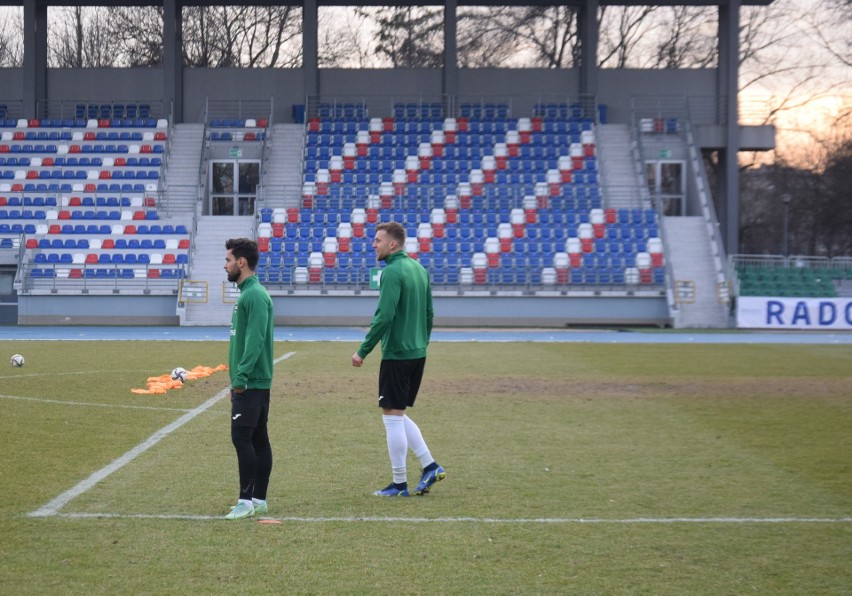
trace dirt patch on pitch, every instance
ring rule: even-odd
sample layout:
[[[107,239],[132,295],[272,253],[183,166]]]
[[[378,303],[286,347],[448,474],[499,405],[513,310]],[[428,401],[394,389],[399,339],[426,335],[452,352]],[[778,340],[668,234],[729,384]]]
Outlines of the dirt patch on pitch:
[[[808,397],[835,398],[839,401],[852,402],[852,379],[775,378],[767,379],[719,378],[697,382],[693,379],[682,382],[676,379],[648,381],[632,379],[618,382],[610,380],[568,379],[553,380],[536,378],[492,377],[486,378],[452,380],[428,378],[424,379],[424,389],[433,394],[463,396],[517,396],[521,395],[545,397],[605,397],[628,398],[733,396],[738,395],[772,397]]]

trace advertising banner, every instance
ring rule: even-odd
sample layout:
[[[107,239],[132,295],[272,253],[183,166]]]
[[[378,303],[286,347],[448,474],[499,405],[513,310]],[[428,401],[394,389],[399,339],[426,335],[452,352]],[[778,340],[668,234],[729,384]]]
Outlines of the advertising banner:
[[[776,329],[783,330],[801,329],[808,330],[852,330],[852,298],[781,298],[759,297],[739,297],[737,304],[737,327],[742,328]]]

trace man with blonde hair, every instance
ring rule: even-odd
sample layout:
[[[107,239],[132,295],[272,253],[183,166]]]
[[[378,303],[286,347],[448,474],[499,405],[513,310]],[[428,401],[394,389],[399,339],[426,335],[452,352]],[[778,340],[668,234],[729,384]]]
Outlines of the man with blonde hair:
[[[434,483],[445,478],[446,472],[433,458],[418,426],[406,414],[406,409],[413,406],[421,383],[433,321],[433,310],[431,289],[428,273],[416,260],[409,258],[404,251],[405,229],[397,222],[378,224],[373,245],[377,260],[387,263],[381,275],[379,302],[366,337],[358,350],[352,357],[352,365],[358,368],[380,340],[382,344],[382,359],[380,368],[378,405],[382,409],[393,480],[386,488],[373,492],[378,497],[410,496],[407,481],[406,459],[408,448],[412,450],[423,468],[420,481],[412,494],[419,495],[427,493]]]

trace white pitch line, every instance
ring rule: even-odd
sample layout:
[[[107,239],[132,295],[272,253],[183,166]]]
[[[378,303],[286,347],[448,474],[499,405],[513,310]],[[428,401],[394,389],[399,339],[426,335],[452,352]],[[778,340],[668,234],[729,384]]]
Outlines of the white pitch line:
[[[435,518],[415,517],[385,517],[363,516],[328,517],[298,517],[294,516],[278,517],[263,516],[255,520],[272,520],[284,522],[307,523],[463,523],[490,524],[623,524],[819,524],[833,524],[852,523],[852,517],[823,518],[817,517],[765,517],[761,518],[727,517],[625,518],[490,518],[468,517],[439,517]],[[112,519],[148,519],[171,520],[216,521],[224,520],[224,516],[181,514],[139,514],[85,513],[55,513],[59,517],[85,519],[97,518]]]
[[[0,375],[0,380],[9,379],[15,379],[39,377],[77,376],[97,374],[109,374],[113,375],[117,373],[145,373],[152,374],[157,372],[151,369],[122,369],[116,370],[112,369],[110,370],[99,370],[77,371],[56,372],[56,371],[37,373],[22,374]]]
[[[102,480],[131,462],[157,444],[164,438],[214,405],[230,393],[231,388],[227,387],[205,402],[156,432],[147,439],[106,466],[36,510],[27,514],[31,517],[47,517],[57,515],[62,508],[73,499],[88,491]],[[273,361],[273,365],[292,356],[296,352],[289,352]]]
[[[107,408],[134,409],[182,412],[190,412],[191,410],[184,408],[171,408],[152,406],[146,406],[122,404],[110,404],[86,402],[69,401],[57,400],[45,398],[38,398],[0,394],[0,399],[6,399],[44,403],[75,406],[100,407]]]

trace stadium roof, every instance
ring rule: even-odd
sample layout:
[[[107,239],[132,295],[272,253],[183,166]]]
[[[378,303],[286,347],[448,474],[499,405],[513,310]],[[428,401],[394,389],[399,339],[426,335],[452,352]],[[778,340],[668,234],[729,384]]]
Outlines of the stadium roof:
[[[651,1],[633,0],[597,0],[599,6],[727,6],[731,0],[655,0]],[[551,6],[555,5],[580,7],[586,4],[586,0],[562,0],[558,2],[554,0],[457,0],[457,6]],[[48,6],[162,6],[165,0],[138,0],[126,1],[104,0],[36,0],[37,5]],[[361,0],[349,2],[345,0],[317,0],[317,6],[444,6],[444,2],[430,0],[413,2],[413,0]],[[250,6],[303,5],[304,1],[280,0],[220,0],[216,1],[198,0],[176,0],[176,4],[184,6],[214,6],[233,5]],[[740,6],[768,6],[774,0],[740,0]],[[0,6],[23,6],[25,0],[0,0]]]

